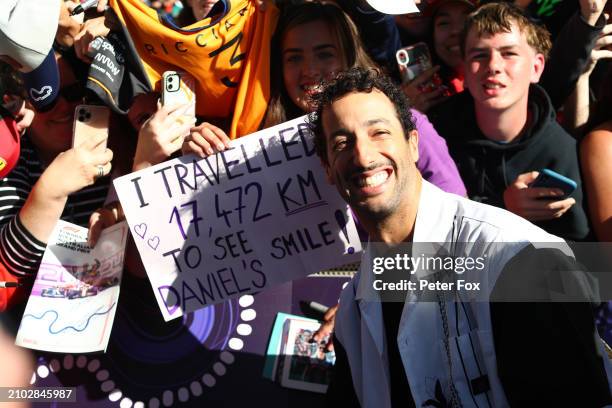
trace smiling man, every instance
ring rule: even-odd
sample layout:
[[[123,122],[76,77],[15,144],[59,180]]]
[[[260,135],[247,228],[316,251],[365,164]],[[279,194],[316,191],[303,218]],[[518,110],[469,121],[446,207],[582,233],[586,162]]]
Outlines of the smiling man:
[[[401,242],[409,232],[401,228],[397,231],[393,228],[385,228],[387,222],[405,221],[406,227],[414,222],[416,215],[416,206],[406,206],[409,197],[418,196],[421,186],[421,179],[414,163],[418,160],[418,134],[412,121],[408,105],[400,99],[403,104],[397,117],[392,113],[396,111],[393,102],[384,94],[392,92],[393,88],[372,91],[372,93],[356,93],[345,96],[329,107],[330,114],[323,117],[324,124],[329,125],[330,135],[325,141],[327,151],[321,155],[328,163],[327,172],[329,181],[336,185],[341,195],[351,206],[374,240]],[[357,143],[357,136],[352,126],[355,122],[362,124],[361,132],[368,136],[359,140],[364,143]],[[398,139],[402,141],[406,139],[405,143],[397,143]],[[385,235],[392,231],[391,236]]]
[[[535,223],[549,232],[567,239],[578,241],[587,239],[589,235],[587,218],[582,206],[583,196],[575,140],[556,123],[555,112],[545,91],[537,85],[545,65],[545,59],[551,47],[548,31],[527,20],[520,10],[508,3],[492,3],[482,7],[468,17],[462,43],[465,72],[465,85],[468,91],[453,97],[443,104],[432,121],[438,131],[447,141],[451,155],[456,162],[470,198],[509,210]],[[566,198],[561,190],[550,188],[527,188],[545,167],[575,181],[579,187]]]
[[[350,205],[369,237],[358,274],[342,292],[335,327],[336,372],[328,393],[328,406],[399,407],[446,407],[567,406],[598,407],[612,403],[608,378],[612,370],[596,334],[589,303],[551,303],[547,283],[567,278],[570,286],[555,286],[555,296],[578,287],[571,272],[577,269],[569,248],[563,241],[510,212],[446,193],[422,179],[415,165],[418,155],[418,134],[410,117],[408,103],[400,90],[378,72],[355,68],[341,74],[324,86],[317,98],[317,111],[310,116],[314,127],[316,149],[330,182]],[[426,243],[435,243],[435,249],[451,244],[453,257],[485,259],[478,286],[482,289],[480,296],[454,290],[453,285],[475,275],[456,268],[442,275],[435,266],[416,267],[414,275],[391,265],[395,259],[418,256]],[[423,277],[431,278],[435,287],[429,294],[409,289],[394,297],[379,290],[378,278],[394,269],[393,277],[412,283]],[[540,301],[550,300],[545,303],[533,303],[535,293]],[[446,283],[434,279],[446,275]]]

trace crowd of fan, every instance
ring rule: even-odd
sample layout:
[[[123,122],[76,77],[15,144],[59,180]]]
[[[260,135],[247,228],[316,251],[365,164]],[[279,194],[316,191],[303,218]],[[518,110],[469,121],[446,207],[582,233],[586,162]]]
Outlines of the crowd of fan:
[[[271,13],[276,6],[281,10],[271,41],[268,106],[259,128],[265,128],[311,112],[320,83],[349,68],[360,67],[383,71],[398,83],[412,105],[408,108],[419,132],[419,169],[425,179],[447,191],[511,211],[570,241],[612,241],[612,137],[612,77],[608,58],[612,58],[612,24],[607,24],[606,0],[518,1],[513,5],[480,4],[475,0],[430,0],[419,3],[420,13],[392,16],[372,10],[365,1],[347,0],[317,2],[277,0],[275,5],[253,0],[260,13]],[[177,155],[192,153],[204,157],[227,148],[233,135],[228,124],[232,117],[198,117],[196,123],[176,124],[186,107],[161,107],[158,91],[134,96],[127,115],[111,114],[108,149],[95,149],[102,140],[91,140],[79,146],[71,147],[74,109],[79,103],[102,103],[85,89],[92,40],[118,29],[107,11],[100,7],[87,12],[83,24],[63,13],[56,37],[56,53],[62,85],[58,101],[49,111],[37,112],[27,103],[19,75],[10,65],[2,63],[0,81],[3,102],[16,118],[21,132],[21,157],[15,169],[0,181],[0,265],[24,285],[2,307],[21,303],[31,285],[53,227],[59,219],[89,227],[92,245],[101,229],[122,219],[120,204],[108,196],[112,178],[159,163]],[[223,11],[224,1],[184,0],[145,1],[175,26],[194,28],[204,19],[216,20]],[[434,65],[408,82],[402,82],[404,68],[397,67],[396,50],[422,42],[427,44]],[[545,167],[577,181],[578,187],[568,198],[555,188],[528,187]],[[499,26],[479,26],[480,39],[471,38],[464,32],[467,16],[483,6]],[[146,276],[133,244],[126,258],[126,270],[136,277]],[[482,38],[504,31],[508,43],[484,44]],[[603,324],[612,315],[604,305],[597,312]],[[529,48],[520,48],[515,40],[526,35]],[[536,28],[523,30],[523,21],[539,23]],[[206,94],[197,97],[214,104]],[[176,134],[189,135],[177,142]],[[601,333],[609,341],[612,333]],[[66,1],[67,10],[75,5]]]

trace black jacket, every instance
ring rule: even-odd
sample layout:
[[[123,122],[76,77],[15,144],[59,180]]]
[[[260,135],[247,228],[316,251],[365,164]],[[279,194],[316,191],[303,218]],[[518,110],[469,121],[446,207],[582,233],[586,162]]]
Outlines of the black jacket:
[[[528,108],[531,114],[531,124],[518,139],[510,143],[504,144],[486,138],[479,129],[476,121],[473,98],[467,91],[452,97],[437,109],[430,119],[441,136],[446,139],[450,153],[457,165],[471,199],[499,207],[504,208],[503,192],[520,174],[548,168],[574,180],[579,186],[571,195],[577,203],[566,213],[558,219],[536,223],[545,230],[566,239],[578,241],[588,239],[589,229],[587,217],[582,204],[583,196],[576,141],[559,126],[555,119],[555,113],[545,92],[538,85],[531,85]]]

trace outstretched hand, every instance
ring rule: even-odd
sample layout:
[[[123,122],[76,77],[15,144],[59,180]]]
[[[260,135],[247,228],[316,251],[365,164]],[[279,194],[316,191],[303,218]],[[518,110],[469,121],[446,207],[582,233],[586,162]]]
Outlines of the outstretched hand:
[[[423,113],[425,113],[432,107],[446,99],[444,87],[440,86],[433,89],[425,89],[430,82],[433,81],[434,77],[441,67],[437,66],[433,66],[417,76],[411,81],[401,85],[402,90],[409,100],[412,107]],[[400,72],[403,76],[406,68],[400,65]]]
[[[107,135],[94,135],[79,145],[59,154],[51,163],[43,173],[41,178],[50,183],[42,183],[53,187],[48,192],[50,198],[64,198],[94,183],[97,178],[110,174],[112,167],[111,161],[113,157],[113,153],[109,148],[102,149],[101,145],[107,141]]]
[[[182,148],[182,153],[184,154],[193,153],[203,158],[211,155],[217,152],[221,152],[230,147],[230,139],[223,130],[207,122],[204,122],[191,130],[190,135],[185,138]]]
[[[606,24],[602,30],[589,57],[589,60],[584,72],[583,75],[590,76],[595,67],[597,63],[600,59],[607,59],[612,58],[612,24]]]
[[[93,212],[89,220],[88,245],[93,248],[96,244],[102,231],[103,230],[115,224],[124,219],[123,213],[121,205],[117,200]]]
[[[74,38],[74,49],[77,57],[87,63],[91,63],[92,59],[89,54],[91,42],[97,37],[105,37],[110,33],[110,28],[107,24],[106,16],[101,16],[95,18],[89,19],[84,22],[79,31]]]
[[[188,134],[195,123],[195,118],[188,118],[183,115],[190,109],[191,105],[165,106],[161,106],[158,101],[157,111],[144,123],[139,132],[138,141],[133,166],[134,171],[160,163],[167,159],[167,158],[182,147],[184,136]]]
[[[540,172],[535,171],[519,175],[512,185],[508,186],[504,192],[503,196],[506,209],[530,221],[540,221],[549,220],[561,217],[564,214],[575,204],[575,198],[564,198],[564,192],[558,188],[535,187],[528,187],[538,176]]]
[[[335,318],[339,305],[337,304],[329,308],[329,309],[325,314],[323,318],[323,322],[319,329],[314,333],[313,338],[315,341],[320,342],[327,338],[326,351],[333,351],[334,349],[332,340],[333,336],[332,335],[335,324]]]

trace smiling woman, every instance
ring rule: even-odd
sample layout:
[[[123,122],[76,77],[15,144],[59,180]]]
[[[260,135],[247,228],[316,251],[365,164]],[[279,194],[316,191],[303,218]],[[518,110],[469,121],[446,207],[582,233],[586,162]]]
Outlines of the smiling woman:
[[[344,65],[343,56],[340,50],[340,45],[331,32],[331,27],[323,21],[313,21],[296,26],[284,36],[281,47],[282,51],[282,61],[284,84],[290,99],[304,112],[311,111],[311,99],[318,91],[322,80],[328,80],[341,70]]]
[[[436,2],[432,2],[428,11],[433,17],[432,39],[434,54],[445,67],[446,69],[453,70],[455,75],[461,74],[462,57],[460,46],[460,35],[463,29],[467,15],[474,9],[474,4],[466,0],[441,0]]]
[[[75,148],[71,148],[74,109],[83,98],[83,85],[77,82],[75,72],[66,58],[58,56],[61,84],[60,97],[52,108],[44,112],[36,113],[30,127],[22,138],[21,157],[12,172],[0,182],[0,262],[14,275],[25,283],[31,284],[38,268],[49,236],[58,220],[62,219],[85,226],[92,211],[103,205],[108,189],[112,155],[111,149],[95,149],[107,139],[106,135],[94,135]],[[3,80],[11,78],[7,75]]]
[[[265,118],[260,127],[267,128],[304,115],[312,111],[311,99],[319,93],[321,83],[332,79],[340,72],[357,67],[377,71],[379,69],[365,51],[354,23],[342,9],[333,4],[314,1],[288,6],[282,12],[273,39],[271,61],[271,96]],[[418,168],[422,173],[424,178],[446,191],[465,196],[465,189],[443,139],[439,135],[425,116],[405,105],[405,114],[412,114],[420,135]],[[224,150],[223,140],[227,137],[216,128],[209,125],[201,134],[192,132],[183,146],[183,153],[192,152],[203,157],[213,153],[214,146],[220,146],[217,151]]]
[[[335,4],[313,2],[288,7],[282,12],[273,40],[271,62],[271,98],[262,128],[266,128],[300,116],[311,111],[309,104],[310,97],[318,92],[318,86],[322,81],[330,79],[340,71],[357,66],[375,69],[376,65],[367,54],[359,41],[358,31],[351,19]]]

